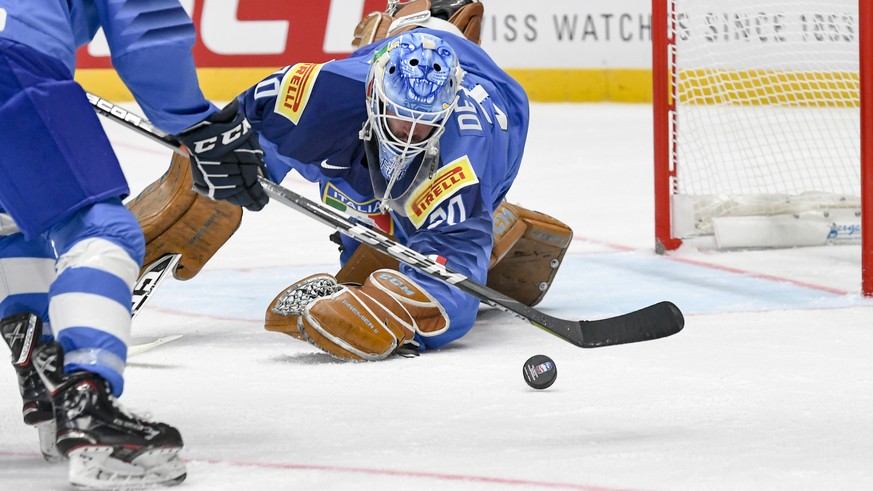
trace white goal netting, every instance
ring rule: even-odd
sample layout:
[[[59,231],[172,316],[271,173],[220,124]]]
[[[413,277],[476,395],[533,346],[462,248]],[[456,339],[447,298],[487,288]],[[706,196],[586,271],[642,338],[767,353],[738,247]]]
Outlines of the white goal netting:
[[[713,233],[714,218],[789,215],[822,217],[826,223],[836,209],[848,217],[860,215],[860,121],[859,32],[857,0],[802,1],[676,0],[674,6],[675,63],[672,67],[675,103],[673,130],[676,172],[673,202],[673,230],[679,238]]]

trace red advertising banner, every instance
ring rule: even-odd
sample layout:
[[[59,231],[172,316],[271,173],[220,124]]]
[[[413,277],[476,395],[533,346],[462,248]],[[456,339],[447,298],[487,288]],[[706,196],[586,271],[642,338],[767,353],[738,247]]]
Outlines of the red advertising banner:
[[[551,0],[547,2],[531,2],[527,0],[484,0],[487,5],[482,34],[482,47],[526,89],[531,100],[552,101],[592,101],[605,100],[645,102],[651,100],[650,42],[651,22],[648,0]],[[198,28],[194,54],[201,86],[209,99],[226,101],[276,69],[299,63],[321,63],[349,56],[355,27],[366,14],[385,10],[389,0],[178,0]],[[129,101],[133,98],[112,69],[107,43],[101,32],[91,43],[78,51],[76,79],[89,90],[115,101]]]
[[[385,10],[386,0],[181,0],[182,4],[192,17],[197,28],[197,40],[194,50],[196,65],[201,68],[236,67],[279,67],[299,62],[321,62],[343,57],[350,53],[354,27],[365,13]],[[94,42],[78,51],[78,68],[111,68],[108,50],[105,46],[105,39]]]

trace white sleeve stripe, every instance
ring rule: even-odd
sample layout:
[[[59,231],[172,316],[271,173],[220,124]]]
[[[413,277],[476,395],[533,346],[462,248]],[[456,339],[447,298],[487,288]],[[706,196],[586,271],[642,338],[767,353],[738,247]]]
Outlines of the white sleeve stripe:
[[[65,329],[73,327],[87,327],[99,330],[118,338],[126,344],[130,342],[131,317],[128,308],[109,298],[94,294],[82,293],[67,293],[52,297],[50,301],[49,312],[53,330],[57,336]]]
[[[51,284],[55,279],[54,260],[46,258],[32,258],[6,258],[0,259],[0,303],[9,296],[22,294],[47,293]]]
[[[66,268],[88,267],[103,271],[121,278],[131,289],[139,274],[139,266],[123,248],[105,239],[98,238],[84,239],[75,245],[66,253],[61,256],[57,264],[57,274],[61,275]]]

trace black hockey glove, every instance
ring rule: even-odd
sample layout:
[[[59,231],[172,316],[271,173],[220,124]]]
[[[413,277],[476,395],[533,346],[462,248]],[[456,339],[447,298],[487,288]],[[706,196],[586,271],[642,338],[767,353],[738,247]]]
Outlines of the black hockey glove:
[[[180,133],[177,137],[189,149],[194,189],[198,192],[211,198],[227,201],[254,211],[260,211],[269,200],[257,178],[267,173],[263,159],[264,153],[259,144],[256,133],[252,131],[250,123],[240,110],[238,101],[234,100],[220,111]]]

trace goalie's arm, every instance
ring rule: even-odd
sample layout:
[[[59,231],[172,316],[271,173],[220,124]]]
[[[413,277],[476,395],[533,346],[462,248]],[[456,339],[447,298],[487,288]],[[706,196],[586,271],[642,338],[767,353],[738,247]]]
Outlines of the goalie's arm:
[[[178,3],[163,0],[148,2],[130,2],[122,0],[102,0],[93,3],[110,48],[113,66],[151,122],[164,131],[175,133],[202,120],[218,109],[203,96],[199,85],[195,65],[190,53],[196,38],[194,23]]]
[[[312,180],[311,174],[301,168],[309,167],[320,176],[327,175],[334,178],[339,171],[333,172],[319,165],[326,159],[340,167],[345,167],[349,162],[361,160],[363,152],[358,136],[362,123],[367,117],[364,101],[365,83],[369,57],[360,56],[356,58],[318,64],[300,63],[285,67],[267,77],[241,94],[237,99],[267,153],[266,159],[271,178],[278,183],[291,167]],[[296,106],[284,103],[287,87],[305,82],[305,88],[296,88],[306,93],[305,101]]]

